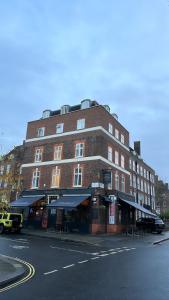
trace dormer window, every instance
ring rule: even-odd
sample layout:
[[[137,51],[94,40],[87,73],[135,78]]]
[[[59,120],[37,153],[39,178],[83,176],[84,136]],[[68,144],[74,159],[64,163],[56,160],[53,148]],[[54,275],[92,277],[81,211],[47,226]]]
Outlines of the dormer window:
[[[44,110],[43,113],[42,118],[44,119],[50,117],[50,110]]]
[[[91,104],[91,100],[89,99],[85,99],[87,100],[83,100],[81,103],[81,109],[85,109],[90,108]]]
[[[68,113],[70,108],[69,105],[63,105],[61,108],[61,112],[59,113],[64,114]]]
[[[110,107],[108,105],[104,105],[104,107],[110,114]]]

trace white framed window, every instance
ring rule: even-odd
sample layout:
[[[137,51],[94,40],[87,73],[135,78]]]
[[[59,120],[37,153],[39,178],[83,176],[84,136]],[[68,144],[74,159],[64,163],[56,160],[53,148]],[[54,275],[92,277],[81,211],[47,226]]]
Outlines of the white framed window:
[[[110,122],[109,125],[109,133],[113,134],[113,126]]]
[[[138,162],[137,165],[137,172],[139,175],[140,168]]]
[[[74,172],[73,185],[75,187],[81,187],[82,185],[82,169],[80,165],[78,164],[76,168],[74,168]]]
[[[141,178],[137,177],[137,187],[140,191],[140,179]]]
[[[151,174],[151,180],[153,184],[154,182],[154,176],[155,175]]]
[[[147,193],[147,184],[145,180],[144,183],[144,192]]]
[[[108,160],[112,162],[113,158],[112,149],[112,147],[108,146]]]
[[[149,172],[147,170],[147,178],[149,181]]]
[[[77,158],[84,157],[84,143],[77,143],[75,147],[75,157]]]
[[[133,160],[129,159],[129,168],[132,169],[132,161]]]
[[[137,176],[133,175],[133,187],[136,188],[136,177]]]
[[[130,173],[130,185],[132,188],[132,175]]]
[[[117,164],[118,166],[119,162],[119,155],[118,151],[115,151],[115,164]]]
[[[77,130],[84,129],[85,127],[85,119],[81,119],[77,120]]]
[[[115,129],[115,138],[118,139],[119,139],[119,130],[117,129]]]
[[[40,127],[42,128],[38,128],[37,131],[37,136],[39,137],[43,137],[45,133],[45,127]]]
[[[147,193],[150,194],[150,186],[148,182],[147,185]]]
[[[43,118],[44,119],[50,117],[50,110],[47,110],[43,111],[42,119]]]
[[[9,174],[11,167],[11,165],[9,163],[6,168],[6,173]]]
[[[68,113],[70,108],[69,105],[63,105],[61,108],[61,114],[65,114]]]
[[[61,160],[62,158],[62,145],[58,145],[54,146],[54,160]]]
[[[140,166],[140,175],[143,176],[143,168],[144,167]]]
[[[135,168],[135,161],[133,161],[133,171],[137,170]]]
[[[56,124],[56,134],[58,134],[63,133],[64,123],[58,123],[60,124]]]
[[[125,168],[125,160],[124,155],[121,155],[121,167],[124,168]]]
[[[111,181],[112,182],[108,183],[107,188],[110,190],[112,190],[113,186],[112,185],[113,180],[112,177],[112,172],[110,172],[111,176]]]
[[[143,180],[142,178],[141,181],[141,191],[144,191]]]
[[[146,169],[144,169],[144,178],[146,178]]]
[[[37,168],[33,171],[32,182],[32,188],[38,188],[39,187],[40,173],[39,169]]]
[[[0,168],[0,175],[3,175],[4,171],[4,165],[1,165]]]
[[[124,136],[125,135],[121,134],[121,143],[124,144]]]
[[[125,192],[125,177],[122,173],[121,180],[121,191],[124,192]]]
[[[83,100],[81,103],[81,109],[85,109],[90,108],[91,104],[91,103],[90,99],[85,99],[87,100]]]
[[[117,172],[115,174],[115,189],[118,190],[119,190],[119,176]]]
[[[35,162],[41,162],[42,160],[42,155],[43,151],[42,148],[36,148],[35,151]]]
[[[58,188],[60,185],[60,170],[57,166],[53,168],[52,171],[52,178],[51,187],[53,187]]]

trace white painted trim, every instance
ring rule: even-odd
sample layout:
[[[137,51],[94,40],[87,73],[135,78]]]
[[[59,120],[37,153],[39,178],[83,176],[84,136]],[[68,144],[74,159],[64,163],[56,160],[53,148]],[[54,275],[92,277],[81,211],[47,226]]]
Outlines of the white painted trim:
[[[90,194],[63,194],[64,197],[69,196],[67,197],[72,196],[83,196],[88,197],[92,195]],[[62,197],[62,196],[61,195],[61,197]]]
[[[52,160],[53,161],[48,161],[36,163],[32,163],[24,164],[23,163],[22,168],[31,167],[37,167],[51,165],[55,165],[71,163],[76,163],[90,161],[100,160],[109,165],[117,169],[122,172],[127,174],[130,175],[130,172],[124,169],[112,162],[111,162],[105,158],[101,156],[89,156],[91,157],[76,158],[70,159],[66,159],[58,161]]]
[[[25,144],[26,143],[37,141],[45,140],[53,138],[61,137],[65,136],[74,135],[78,134],[83,133],[94,131],[100,130],[110,137],[112,139],[121,146],[128,151],[129,151],[129,148],[123,144],[118,140],[104,128],[101,126],[97,126],[95,127],[94,127],[82,129],[77,130],[73,131],[66,132],[58,134],[50,135],[41,137],[33,138],[25,140]]]

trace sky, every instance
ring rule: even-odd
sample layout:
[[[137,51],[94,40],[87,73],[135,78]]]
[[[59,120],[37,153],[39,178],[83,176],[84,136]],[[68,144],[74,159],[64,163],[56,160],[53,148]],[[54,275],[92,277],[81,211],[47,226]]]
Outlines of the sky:
[[[133,146],[133,141],[141,140],[141,155],[145,162],[153,168],[162,180],[169,182],[169,76],[169,0],[106,0],[102,1],[90,0],[0,0],[0,150],[0,154],[4,154],[17,145],[21,144],[25,138],[27,122],[32,120],[39,119],[42,115],[42,111],[46,109],[57,110],[64,104],[79,104],[82,99],[91,99],[110,106],[111,112],[117,114],[120,122],[130,133],[130,145]]]

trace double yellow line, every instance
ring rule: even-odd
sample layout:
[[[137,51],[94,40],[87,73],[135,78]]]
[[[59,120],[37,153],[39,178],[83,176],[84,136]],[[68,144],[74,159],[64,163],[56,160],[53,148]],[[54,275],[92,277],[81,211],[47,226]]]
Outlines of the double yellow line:
[[[25,277],[18,281],[5,287],[0,289],[0,293],[6,291],[10,289],[18,286],[19,285],[24,283],[30,279],[35,275],[35,268],[29,263],[18,258],[15,258],[4,255],[2,255],[3,257],[12,259],[16,261],[21,263],[22,264],[26,265],[28,269],[28,273]]]

